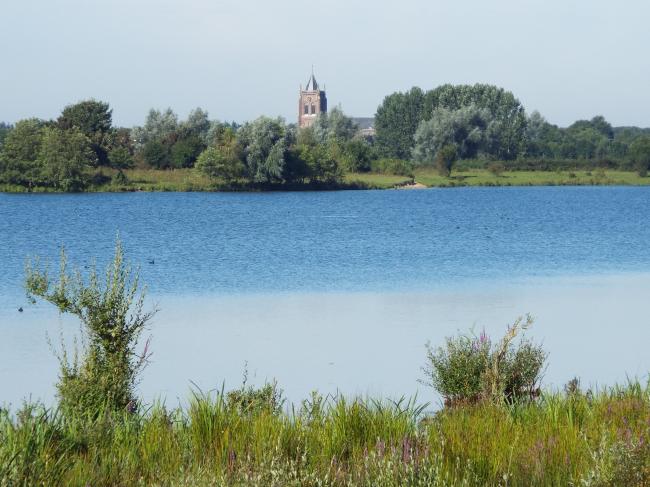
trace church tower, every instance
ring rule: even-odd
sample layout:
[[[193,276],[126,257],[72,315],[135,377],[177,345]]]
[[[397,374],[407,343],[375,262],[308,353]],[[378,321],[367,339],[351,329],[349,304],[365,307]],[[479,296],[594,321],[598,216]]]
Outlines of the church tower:
[[[320,89],[312,70],[311,76],[304,90],[300,87],[299,107],[298,118],[298,126],[302,128],[311,126],[319,114],[327,112],[327,100],[325,91]]]

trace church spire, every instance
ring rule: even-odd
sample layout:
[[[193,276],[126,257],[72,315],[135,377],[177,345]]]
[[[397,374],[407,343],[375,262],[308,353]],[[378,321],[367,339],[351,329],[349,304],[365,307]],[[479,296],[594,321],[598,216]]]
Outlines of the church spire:
[[[314,74],[314,65],[312,65],[312,70],[311,75],[307,83],[305,90],[308,91],[318,91],[319,87]]]

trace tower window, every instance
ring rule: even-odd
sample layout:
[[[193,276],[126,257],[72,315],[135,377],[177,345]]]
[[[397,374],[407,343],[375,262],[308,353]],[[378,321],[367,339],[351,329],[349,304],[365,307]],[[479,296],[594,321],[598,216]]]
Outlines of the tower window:
[[[304,106],[304,113],[305,115],[309,114],[309,106],[310,105],[306,104]]]
[[[314,114],[316,113],[316,109],[315,104],[312,104],[311,107],[311,113]]]

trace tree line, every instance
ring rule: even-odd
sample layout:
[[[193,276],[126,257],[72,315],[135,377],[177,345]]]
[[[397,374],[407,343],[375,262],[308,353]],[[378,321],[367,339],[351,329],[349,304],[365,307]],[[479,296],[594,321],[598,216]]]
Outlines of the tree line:
[[[205,110],[196,107],[183,121],[171,110],[150,110],[141,126],[127,128],[114,126],[109,103],[90,99],[66,106],[56,120],[24,119],[13,125],[0,122],[0,184],[49,188],[62,191],[81,191],[93,185],[128,182],[123,170],[135,167],[167,170],[191,168],[229,186],[269,187],[294,185],[339,186],[346,172],[381,172],[411,176],[414,168],[431,165],[447,176],[457,160],[474,161],[479,166],[490,161],[503,161],[506,168],[542,170],[600,166],[634,170],[645,176],[650,165],[650,130],[633,127],[614,127],[601,116],[580,120],[565,128],[551,124],[537,111],[528,115],[519,100],[510,92],[492,85],[471,85],[444,85],[425,92],[417,87],[387,96],[376,111],[374,137],[361,137],[357,124],[338,107],[318,117],[312,127],[302,129],[279,118],[262,117],[242,124],[211,120]],[[103,168],[112,168],[111,177],[104,175]]]
[[[0,183],[31,187],[48,187],[65,191],[80,191],[91,185],[109,183],[101,168],[113,168],[115,183],[127,182],[123,170],[135,167],[157,169],[194,168],[210,177],[232,184],[267,186],[292,184],[335,185],[340,183],[345,171],[368,171],[373,158],[371,142],[359,135],[357,125],[337,107],[320,117],[312,127],[300,130],[280,118],[262,117],[242,125],[208,119],[208,113],[200,108],[191,111],[186,120],[180,120],[172,110],[150,110],[142,126],[130,128],[115,127],[112,122],[112,110],[107,103],[95,100],[86,100],[65,107],[56,120],[25,119],[13,125],[0,124]]]
[[[411,160],[416,165],[437,165],[442,172],[449,171],[455,159],[505,161],[512,168],[551,169],[563,166],[598,165],[636,170],[645,175],[650,163],[650,130],[633,127],[614,127],[601,116],[596,116],[589,120],[579,120],[565,129],[549,123],[537,110],[528,115],[521,103],[512,93],[496,86],[482,84],[468,85],[451,85],[447,84],[426,92],[416,87],[406,92],[397,92],[386,97],[378,108],[375,118],[376,137],[375,144],[380,156]]]

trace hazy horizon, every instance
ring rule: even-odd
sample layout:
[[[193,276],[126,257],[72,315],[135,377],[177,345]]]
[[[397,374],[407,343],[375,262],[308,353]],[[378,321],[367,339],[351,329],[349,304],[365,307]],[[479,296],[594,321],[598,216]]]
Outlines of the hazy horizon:
[[[198,105],[208,111],[212,119],[245,121],[263,114],[295,121],[299,86],[306,83],[313,63],[320,85],[326,85],[330,106],[340,105],[351,116],[372,116],[386,95],[418,86],[426,90],[445,83],[492,83],[515,93],[529,113],[537,109],[551,122],[564,127],[576,120],[602,115],[614,125],[650,126],[650,65],[643,61],[650,34],[644,23],[650,15],[650,4],[637,0],[614,3],[601,0],[566,2],[559,0],[517,0],[444,2],[439,0],[405,0],[397,5],[386,0],[352,3],[336,0],[309,3],[287,0],[272,3],[241,0],[143,0],[137,1],[26,0],[4,4],[0,24],[6,45],[0,79],[0,121],[13,122],[27,117],[55,118],[65,105],[91,97],[110,103],[116,126],[141,125],[149,109],[170,107],[182,117]]]

